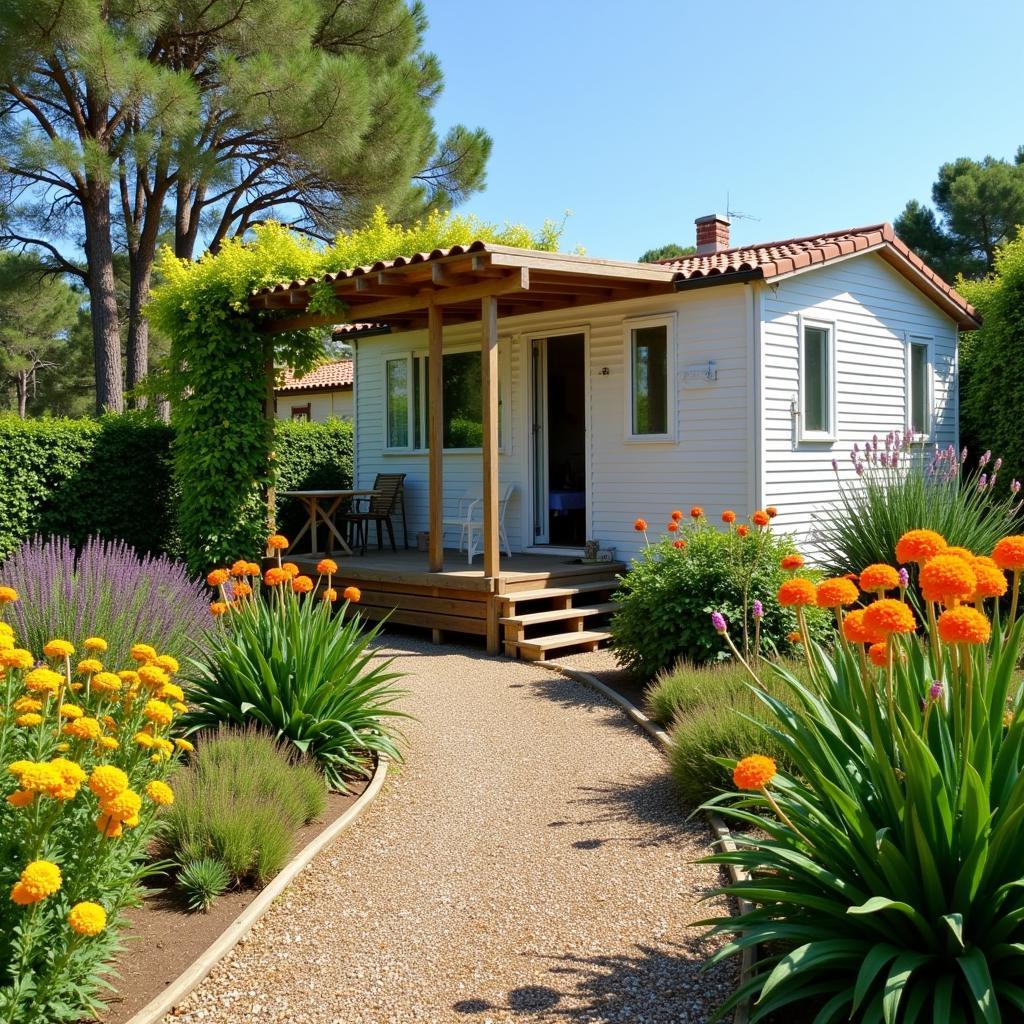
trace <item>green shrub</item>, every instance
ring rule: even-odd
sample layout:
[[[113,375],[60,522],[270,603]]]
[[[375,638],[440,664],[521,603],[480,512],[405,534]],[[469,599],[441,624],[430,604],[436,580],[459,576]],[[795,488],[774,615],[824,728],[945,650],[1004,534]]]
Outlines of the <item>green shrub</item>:
[[[313,595],[303,598],[279,587],[262,597],[257,580],[257,593],[210,631],[206,653],[194,663],[187,698],[193,706],[185,721],[192,732],[224,723],[243,725],[255,723],[317,762],[332,787],[345,791],[347,775],[369,775],[374,754],[401,760],[391,720],[408,716],[393,706],[403,693],[392,684],[399,674],[390,670],[391,660],[380,660],[372,646],[382,626],[365,630],[359,614],[347,615],[347,604],[335,615],[330,604]]]
[[[343,489],[353,487],[353,426],[351,422],[334,419],[324,423],[280,421],[277,426],[275,457],[278,468],[277,490]],[[278,529],[287,536],[293,537],[308,519],[308,512],[296,500],[278,499]]]
[[[166,811],[162,841],[166,854],[184,865],[210,858],[222,863],[232,883],[266,883],[289,861],[297,829],[322,814],[326,803],[326,783],[314,764],[265,733],[251,728],[244,730],[223,729],[200,740],[195,758],[174,777],[175,801]],[[188,875],[182,888],[199,889]]]
[[[998,539],[1013,531],[1019,505],[1016,493],[1008,488],[1000,498],[993,491],[1002,464],[986,453],[970,464],[951,446],[943,450],[926,450],[912,444],[909,436],[892,431],[880,444],[879,450],[852,452],[850,479],[844,481],[836,468],[841,490],[838,501],[814,514],[815,542],[827,571],[832,574],[859,573],[864,567],[877,563],[893,564],[898,538],[911,529],[925,528],[937,531],[951,544],[979,554],[989,554]]]
[[[779,607],[774,595],[786,575],[778,564],[783,556],[795,551],[791,537],[757,529],[742,538],[736,530],[718,531],[702,521],[647,547],[624,576],[615,598],[621,605],[611,622],[612,648],[620,661],[643,678],[651,678],[683,659],[696,663],[728,657],[711,623],[710,614],[717,610],[725,616],[738,643],[742,637],[745,603],[749,636],[753,638],[752,601],[761,600],[764,612],[760,633],[762,648],[786,654],[793,648],[787,636],[798,627],[793,609]],[[832,631],[828,617],[813,610],[808,619],[813,636],[823,640]],[[680,540],[687,542],[683,549],[673,545]]]
[[[176,883],[185,896],[188,908],[195,912],[208,912],[218,897],[228,889],[231,883],[231,877],[224,863],[210,856],[186,862],[177,874]]]

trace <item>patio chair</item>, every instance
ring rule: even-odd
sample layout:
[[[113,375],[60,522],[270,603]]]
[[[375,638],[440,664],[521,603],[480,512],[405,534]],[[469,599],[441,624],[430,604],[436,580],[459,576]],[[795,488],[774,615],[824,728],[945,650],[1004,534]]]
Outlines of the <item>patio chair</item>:
[[[464,494],[459,500],[458,518],[442,520],[445,527],[460,529],[459,552],[466,546],[468,563],[472,564],[475,555],[482,550],[483,526],[483,500],[480,490],[472,490]],[[511,558],[511,551],[505,527],[505,520],[508,503],[516,492],[516,484],[507,484],[500,495],[498,511],[499,525],[499,538],[501,550]],[[478,538],[481,544],[480,548],[476,547]]]
[[[341,518],[353,533],[353,549],[358,546],[361,554],[366,554],[370,523],[375,525],[378,550],[383,550],[383,533],[386,528],[393,552],[397,550],[393,522],[396,511],[401,511],[404,548],[408,548],[404,494],[405,473],[397,474],[377,474],[372,488],[376,493],[370,498],[355,499],[351,510],[343,514]],[[358,502],[366,503],[366,508],[360,508]]]

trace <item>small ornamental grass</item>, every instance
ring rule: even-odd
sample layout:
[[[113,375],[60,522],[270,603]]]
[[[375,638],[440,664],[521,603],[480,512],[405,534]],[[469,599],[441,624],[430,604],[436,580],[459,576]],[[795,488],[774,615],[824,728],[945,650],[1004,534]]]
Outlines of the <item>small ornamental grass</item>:
[[[368,776],[377,755],[402,760],[393,721],[409,717],[394,706],[404,692],[392,684],[400,675],[390,669],[391,659],[379,659],[373,648],[381,627],[366,628],[353,607],[361,598],[357,587],[346,587],[340,596],[333,585],[337,564],[325,559],[316,583],[280,558],[288,543],[284,537],[273,535],[267,545],[277,552],[278,564],[261,574],[257,565],[238,561],[230,568],[215,569],[206,577],[219,599],[210,604],[216,625],[207,635],[205,654],[194,661],[187,694],[191,707],[185,726],[192,732],[228,724],[243,726],[254,724],[318,763],[330,787],[344,792],[352,775]]]
[[[940,535],[922,528],[896,539],[897,560],[919,566],[926,631],[920,636],[902,575],[898,599],[881,594],[862,611],[835,609],[842,626],[840,642],[832,655],[813,645],[806,649],[806,680],[780,666],[767,689],[754,670],[751,692],[763,706],[765,720],[741,759],[723,759],[738,791],[710,800],[704,805],[752,831],[736,837],[738,848],[706,859],[743,868],[750,877],[723,890],[752,904],[748,912],[711,921],[715,932],[733,936],[711,959],[712,964],[756,945],[765,954],[718,1016],[746,997],[754,998],[752,1024],[793,1007],[812,1012],[814,1022],[1006,1022],[1024,1019],[1024,698],[1015,677],[1024,635],[1016,600],[1024,564],[1024,537],[1003,538],[991,549],[996,571],[1012,573],[1010,615],[1003,626],[988,561],[948,546]],[[741,655],[727,627],[715,626],[735,658]],[[780,747],[791,771],[769,753]],[[871,579],[885,581],[877,568]]]
[[[251,728],[244,730],[222,729],[213,735],[201,737],[191,764],[174,777],[176,800],[166,815],[161,841],[164,853],[185,867],[203,859],[214,859],[225,867],[230,884],[265,884],[284,867],[292,852],[297,829],[322,815],[326,804],[326,785],[322,774],[308,758],[302,758],[264,732]],[[196,869],[177,880],[187,892],[198,888],[190,879]]]

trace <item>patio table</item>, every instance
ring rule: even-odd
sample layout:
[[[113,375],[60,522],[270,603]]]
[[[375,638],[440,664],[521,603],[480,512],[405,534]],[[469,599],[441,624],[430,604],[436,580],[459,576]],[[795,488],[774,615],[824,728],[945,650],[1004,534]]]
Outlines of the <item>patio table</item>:
[[[377,492],[371,489],[326,489],[324,490],[297,490],[280,492],[280,496],[294,498],[306,508],[307,520],[288,548],[288,553],[297,553],[298,542],[309,532],[311,537],[309,555],[316,555],[320,553],[316,550],[318,525],[322,523],[328,529],[326,554],[333,554],[333,540],[336,539],[342,553],[352,555],[353,551],[334,523],[334,516],[339,506],[344,500],[359,497],[373,497]]]

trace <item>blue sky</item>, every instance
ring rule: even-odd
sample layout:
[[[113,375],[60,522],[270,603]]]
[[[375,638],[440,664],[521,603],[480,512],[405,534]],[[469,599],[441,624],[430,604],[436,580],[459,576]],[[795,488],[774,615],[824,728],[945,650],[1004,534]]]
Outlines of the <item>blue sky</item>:
[[[1019,43],[1024,36],[1024,2],[905,0],[734,2],[570,0],[425,0],[430,23],[427,44],[441,59],[447,85],[436,111],[440,128],[458,122],[487,128],[495,140],[486,190],[464,206],[488,220],[537,223],[571,209],[562,248],[583,245],[590,256],[634,259],[647,248],[673,241],[692,244],[694,217],[731,207],[760,219],[733,221],[734,243],[763,241],[894,219],[909,198],[928,199],[938,165],[959,155],[1011,157],[1024,138],[1020,109],[1024,72]]]

